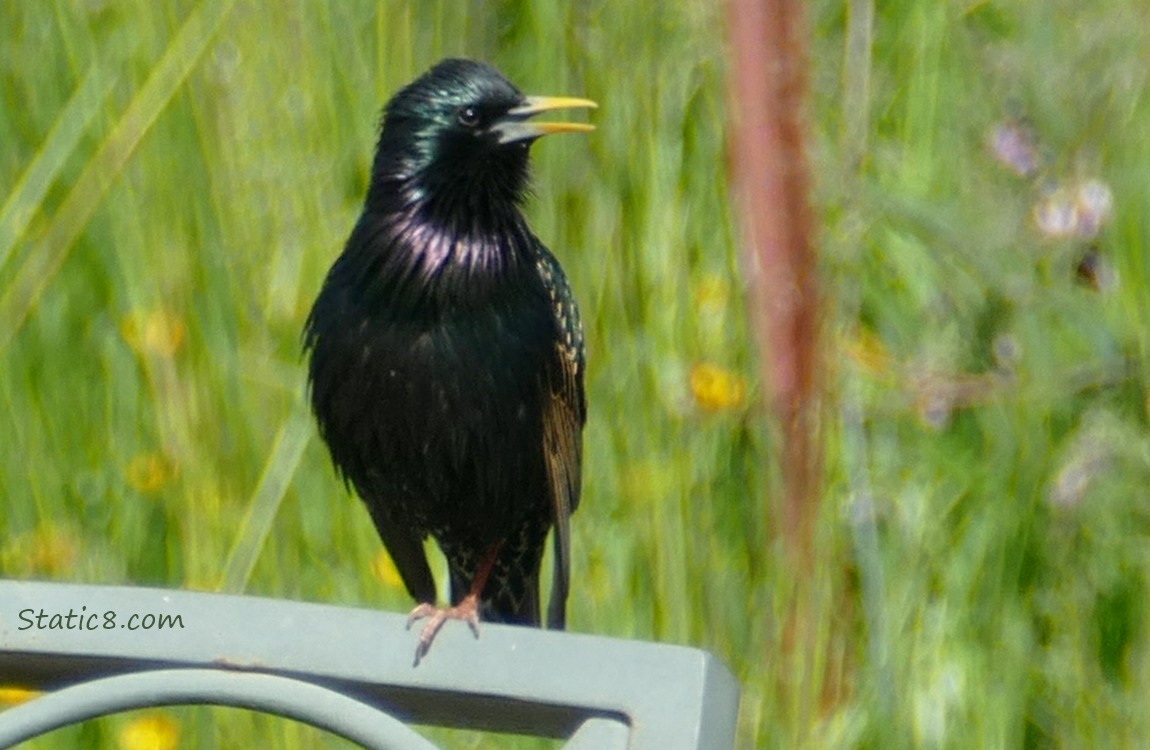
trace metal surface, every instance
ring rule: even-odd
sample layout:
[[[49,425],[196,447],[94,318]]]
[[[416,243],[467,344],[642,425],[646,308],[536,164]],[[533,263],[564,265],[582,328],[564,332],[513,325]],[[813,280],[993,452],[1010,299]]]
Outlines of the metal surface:
[[[487,624],[477,642],[466,627],[451,622],[438,637],[430,655],[417,667],[411,666],[416,633],[406,631],[402,615],[325,605],[162,589],[0,581],[0,684],[19,684],[50,690],[117,674],[162,669],[222,670],[222,674],[269,673],[328,689],[408,722],[572,739],[573,747],[690,750],[733,748],[739,688],[730,673],[711,654],[688,648]],[[179,627],[143,629],[147,615],[180,617]],[[0,715],[0,737],[4,730],[11,710]]]
[[[268,674],[231,672],[223,670],[176,669],[131,673],[92,680],[59,690],[0,714],[0,747],[9,747],[66,725],[135,708],[171,705],[206,704],[246,708],[300,720],[332,732],[372,750],[435,750],[435,746],[391,716],[334,691],[301,681]]]

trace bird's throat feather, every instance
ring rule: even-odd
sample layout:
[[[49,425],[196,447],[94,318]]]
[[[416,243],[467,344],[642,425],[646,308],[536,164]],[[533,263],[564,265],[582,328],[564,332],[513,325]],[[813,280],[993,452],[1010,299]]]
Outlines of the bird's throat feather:
[[[356,252],[349,254],[350,272],[362,287],[372,308],[436,313],[487,305],[498,299],[502,286],[519,281],[533,266],[532,237],[521,215],[494,231],[483,227],[450,225],[437,221],[418,206],[384,215],[365,213],[353,242]]]

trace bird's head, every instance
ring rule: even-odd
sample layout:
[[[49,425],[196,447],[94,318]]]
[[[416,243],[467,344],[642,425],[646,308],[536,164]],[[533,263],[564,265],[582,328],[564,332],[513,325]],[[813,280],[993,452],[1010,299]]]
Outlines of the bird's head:
[[[369,206],[375,198],[396,207],[417,208],[430,217],[451,221],[463,216],[482,222],[520,203],[528,184],[528,148],[538,137],[554,133],[591,131],[594,127],[582,123],[533,121],[534,115],[559,108],[594,107],[598,105],[586,99],[526,96],[493,67],[472,60],[446,59],[397,93],[386,106],[375,160]]]

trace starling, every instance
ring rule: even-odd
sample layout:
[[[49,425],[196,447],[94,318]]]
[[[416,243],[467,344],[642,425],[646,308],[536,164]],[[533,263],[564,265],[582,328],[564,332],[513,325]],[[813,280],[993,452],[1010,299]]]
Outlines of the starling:
[[[554,568],[548,627],[564,628],[570,554],[569,516],[578,506],[581,486],[581,434],[585,419],[583,335],[577,306],[560,263],[531,231],[521,211],[529,180],[529,147],[546,134],[593,130],[583,123],[532,121],[533,115],[553,109],[597,106],[587,99],[525,96],[492,66],[469,60],[448,58],[397,93],[385,107],[364,208],[342,252],[330,270],[305,324],[304,347],[309,354],[310,399],[318,425],[339,474],[360,495],[411,596],[418,602],[407,624],[428,616],[414,656],[417,665],[446,619],[464,619],[478,637],[478,620],[540,626],[539,575],[547,535],[554,525]],[[436,607],[436,587],[422,544],[430,534],[449,562],[451,607]]]

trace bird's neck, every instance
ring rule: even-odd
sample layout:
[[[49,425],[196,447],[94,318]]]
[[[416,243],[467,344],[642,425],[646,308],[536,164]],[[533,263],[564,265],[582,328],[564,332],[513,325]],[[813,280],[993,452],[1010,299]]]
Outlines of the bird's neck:
[[[375,304],[435,310],[483,305],[486,298],[500,294],[500,287],[532,271],[535,263],[533,237],[517,204],[487,205],[473,194],[459,197],[459,202],[452,202],[452,195],[439,192],[435,201],[409,187],[396,185],[391,190],[378,192],[374,200],[369,200],[357,230],[361,240],[353,243],[364,256],[358,264],[363,270],[365,284],[381,293]]]
[[[469,150],[456,150],[428,163],[414,157],[402,144],[400,136],[390,135],[386,128],[377,150],[365,207],[367,211],[383,215],[411,215],[418,221],[435,227],[438,231],[457,237],[499,237],[526,227],[520,208],[529,183],[528,144],[515,144],[494,154],[489,153],[477,155]],[[435,150],[437,146],[424,144],[426,149]]]

